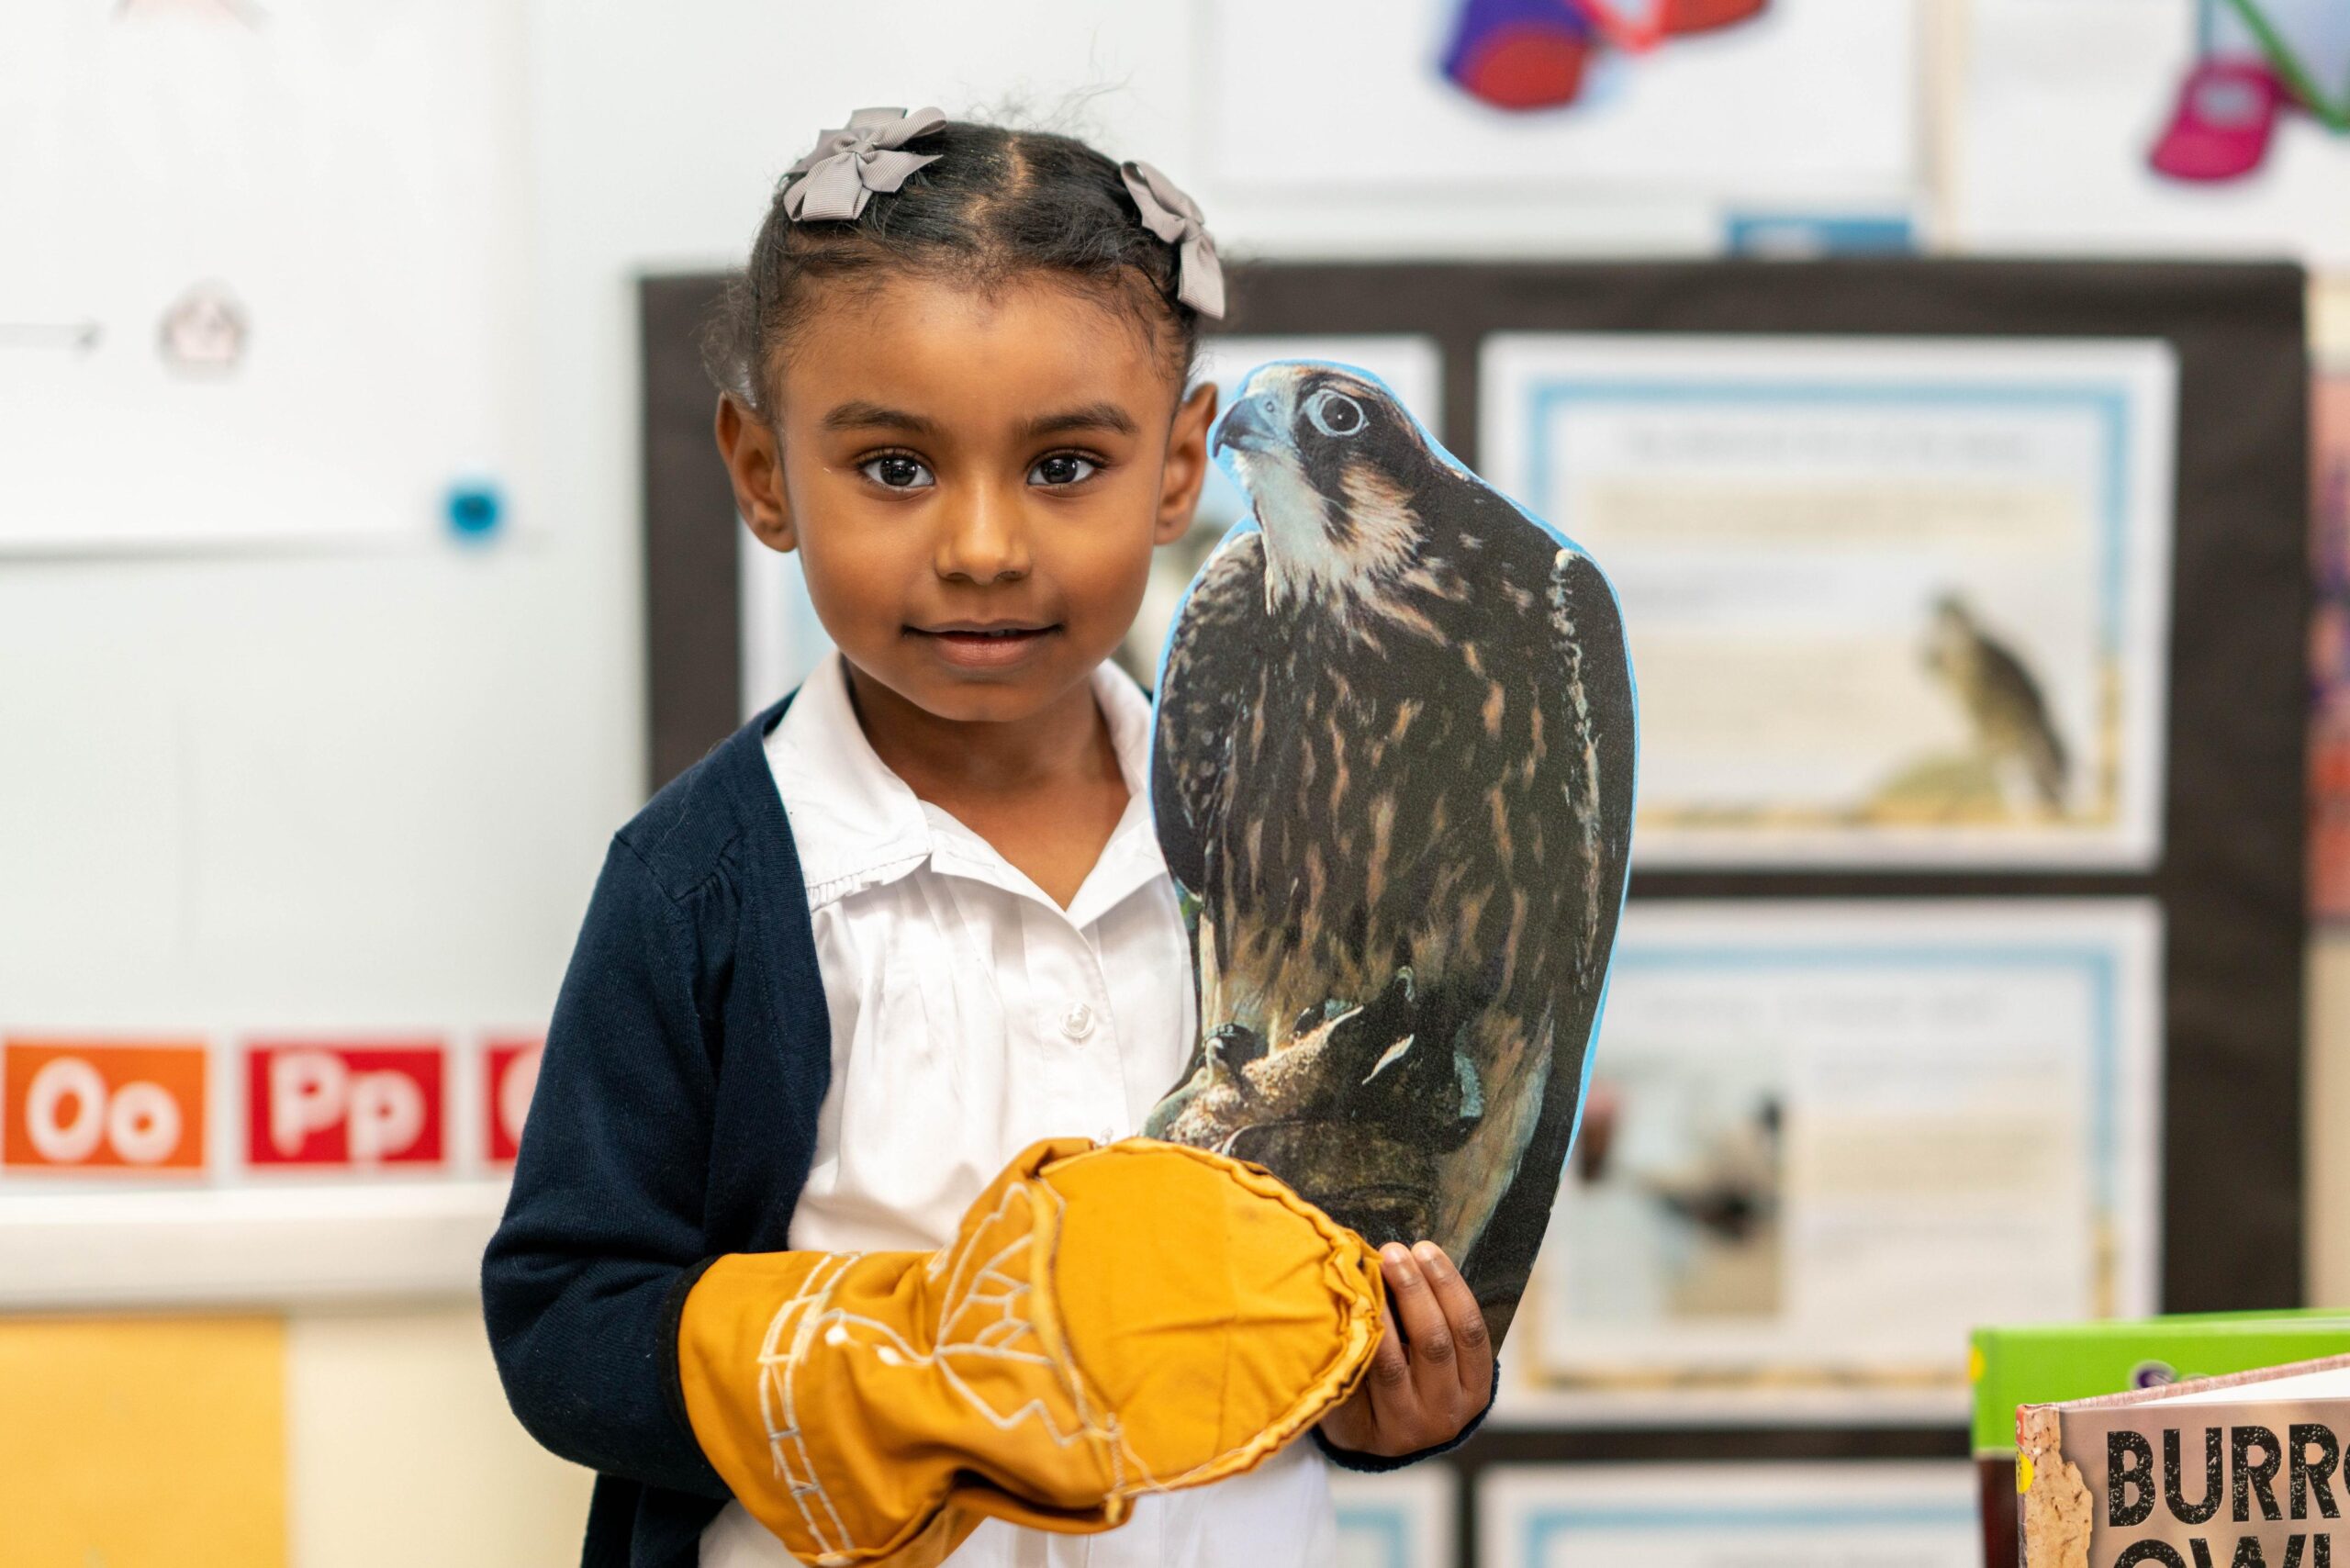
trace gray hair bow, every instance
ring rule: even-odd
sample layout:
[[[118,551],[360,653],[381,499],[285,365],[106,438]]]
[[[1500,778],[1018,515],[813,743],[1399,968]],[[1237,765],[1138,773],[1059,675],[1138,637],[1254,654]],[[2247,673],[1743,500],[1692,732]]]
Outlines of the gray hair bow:
[[[909,113],[894,107],[867,107],[855,111],[845,128],[824,131],[814,150],[789,167],[785,177],[804,176],[789,185],[785,196],[786,212],[792,220],[843,220],[859,216],[874,192],[896,192],[912,173],[937,160],[940,154],[918,154],[901,151],[908,141],[935,130],[946,124],[945,113],[934,106]]]
[[[1129,161],[1121,165],[1122,177],[1139,211],[1143,224],[1159,239],[1178,248],[1180,266],[1177,297],[1205,317],[1222,319],[1225,294],[1220,263],[1198,205],[1150,164]]]

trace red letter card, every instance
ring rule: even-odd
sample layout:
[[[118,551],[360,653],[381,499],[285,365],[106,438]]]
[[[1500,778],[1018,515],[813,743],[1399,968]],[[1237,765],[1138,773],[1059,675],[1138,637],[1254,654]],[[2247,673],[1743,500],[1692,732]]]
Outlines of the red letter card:
[[[486,1136],[484,1145],[491,1166],[509,1167],[516,1159],[523,1126],[538,1074],[543,1041],[533,1038],[494,1038],[487,1042],[484,1054]]]
[[[439,1165],[444,1159],[445,1047],[440,1041],[405,1041],[355,1045],[304,1041],[274,1041],[248,1046],[248,1160],[254,1166],[339,1167],[355,1170]]]

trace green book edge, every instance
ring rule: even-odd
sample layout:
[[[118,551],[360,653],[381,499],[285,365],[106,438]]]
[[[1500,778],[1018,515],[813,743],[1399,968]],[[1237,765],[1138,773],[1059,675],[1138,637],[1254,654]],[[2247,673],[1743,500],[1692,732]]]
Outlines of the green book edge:
[[[2302,1310],[2211,1314],[2056,1325],[1990,1327],[1973,1333],[1968,1370],[1975,1392],[1972,1441],[1977,1458],[2013,1456],[2017,1406],[2091,1397],[2186,1378],[2239,1372],[2350,1351],[2350,1309]]]

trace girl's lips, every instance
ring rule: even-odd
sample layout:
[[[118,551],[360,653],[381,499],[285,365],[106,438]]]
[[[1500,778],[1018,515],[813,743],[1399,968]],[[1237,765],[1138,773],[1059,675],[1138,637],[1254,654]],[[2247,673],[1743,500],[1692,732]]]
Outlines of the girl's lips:
[[[952,630],[928,631],[914,629],[916,634],[931,642],[947,662],[963,667],[994,669],[1016,664],[1031,655],[1058,629],[1048,628],[1007,628],[994,631]]]

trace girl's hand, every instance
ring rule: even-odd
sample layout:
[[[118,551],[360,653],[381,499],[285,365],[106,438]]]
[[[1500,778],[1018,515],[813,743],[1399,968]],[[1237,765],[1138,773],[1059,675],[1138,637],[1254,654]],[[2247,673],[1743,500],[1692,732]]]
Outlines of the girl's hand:
[[[1382,1250],[1382,1271],[1393,1303],[1369,1372],[1353,1394],[1322,1421],[1320,1431],[1337,1448],[1382,1457],[1399,1457],[1453,1439],[1486,1406],[1493,1391],[1494,1355],[1482,1312],[1460,1275],[1440,1248],[1425,1239],[1410,1250],[1392,1242]],[[1408,1350],[1395,1329],[1400,1318]]]

